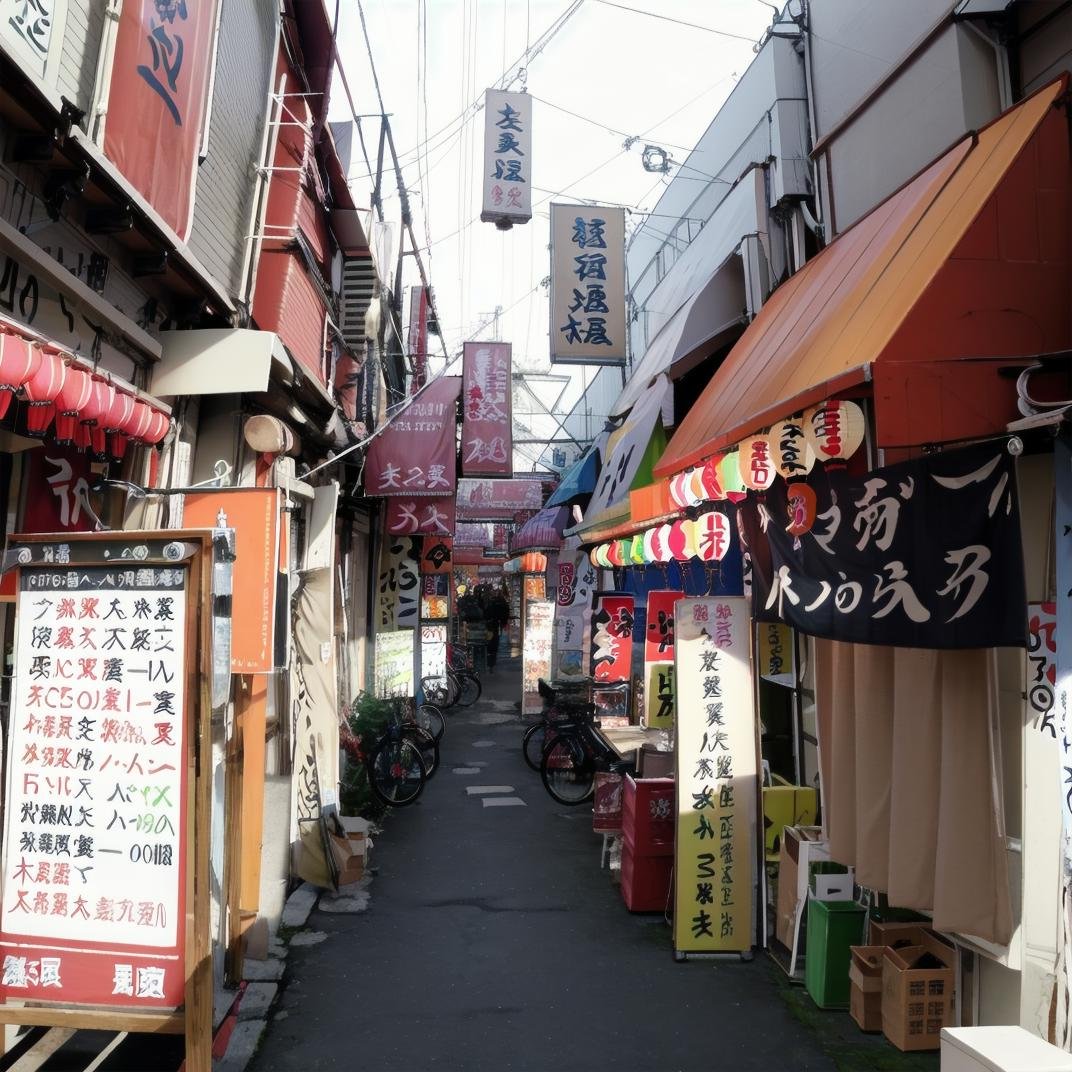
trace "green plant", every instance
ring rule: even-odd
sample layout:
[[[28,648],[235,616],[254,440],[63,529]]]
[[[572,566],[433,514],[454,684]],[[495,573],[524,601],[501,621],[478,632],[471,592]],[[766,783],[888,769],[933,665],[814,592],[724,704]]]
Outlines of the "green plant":
[[[360,816],[372,820],[380,818],[386,810],[371,792],[364,764],[347,749],[345,761],[340,780],[340,806],[343,814]],[[384,730],[391,713],[390,701],[376,697],[369,693],[360,693],[344,713],[346,722],[360,749],[370,748]]]

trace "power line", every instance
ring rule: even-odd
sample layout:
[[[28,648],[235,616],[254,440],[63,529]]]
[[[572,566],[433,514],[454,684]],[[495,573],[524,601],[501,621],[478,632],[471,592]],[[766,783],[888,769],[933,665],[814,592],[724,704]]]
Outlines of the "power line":
[[[750,37],[674,18],[654,12],[637,9],[607,0],[596,0],[594,1],[609,7],[665,21],[693,29],[702,30],[720,36],[746,42],[750,44],[755,44],[755,39]]]

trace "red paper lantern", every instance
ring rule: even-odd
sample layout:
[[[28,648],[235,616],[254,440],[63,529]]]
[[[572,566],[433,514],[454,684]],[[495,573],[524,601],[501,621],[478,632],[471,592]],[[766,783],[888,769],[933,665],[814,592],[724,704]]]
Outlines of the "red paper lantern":
[[[678,561],[683,561],[690,557],[687,548],[688,541],[684,520],[679,520],[670,524],[670,533],[667,541],[671,557]]]
[[[56,401],[57,409],[55,433],[56,442],[60,444],[70,444],[75,442],[80,413],[88,403],[92,392],[92,376],[74,364],[68,368],[64,382]]]
[[[64,384],[68,370],[67,365],[61,360],[59,351],[49,347],[42,347],[41,352],[41,360],[36,372],[23,384],[23,393],[28,402],[27,423],[27,434],[39,437],[44,436],[56,412],[56,401]]]
[[[653,548],[656,553],[656,560],[661,563],[668,563],[674,558],[670,548],[671,525],[668,523],[664,523],[657,528],[653,541]]]
[[[706,498],[713,501],[724,500],[727,496],[722,483],[720,468],[721,461],[720,457],[710,459],[701,470],[701,479]]]
[[[151,409],[151,419],[147,431],[142,435],[143,442],[149,445],[156,445],[164,439],[170,427],[170,418],[162,410]]]
[[[115,404],[108,414],[106,427],[110,437],[110,454],[115,460],[120,460],[125,456],[130,430],[133,426],[134,410],[136,401],[130,394],[117,390]]]
[[[146,434],[153,421],[153,410],[149,405],[137,398],[134,404],[134,412],[128,426],[129,439],[137,444],[143,443]]]
[[[107,456],[107,433],[109,429],[108,420],[112,411],[116,406],[116,390],[110,382],[102,377],[94,377],[94,390],[95,400],[99,408],[98,417],[90,426],[91,452],[97,460],[105,460]]]
[[[612,540],[607,545],[606,558],[612,567],[620,567],[622,564],[619,542],[616,540]]]
[[[19,335],[7,332],[0,332],[0,418],[4,417],[7,413],[15,393],[37,372],[42,360],[41,350]]]

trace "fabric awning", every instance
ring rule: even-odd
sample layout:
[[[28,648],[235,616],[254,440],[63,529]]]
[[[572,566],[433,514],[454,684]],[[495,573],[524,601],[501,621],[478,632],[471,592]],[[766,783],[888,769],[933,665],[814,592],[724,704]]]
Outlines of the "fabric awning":
[[[517,554],[529,551],[555,551],[560,548],[562,540],[562,532],[570,524],[570,515],[568,506],[546,506],[522,524],[515,534],[511,544],[511,554]]]
[[[838,238],[775,291],[681,423],[654,474],[668,476],[713,455],[779,419],[873,378],[878,445],[905,446],[996,434],[1015,413],[1015,395],[1001,379],[1011,357],[1067,348],[1072,338],[1068,301],[1070,168],[1067,129],[1062,114],[1052,106],[1068,82],[1064,76],[963,141]]]
[[[747,321],[742,261],[737,254],[732,254],[710,277],[668,320],[651,341],[611,410],[612,417],[628,411],[660,372],[683,374],[690,359],[718,345],[724,337],[731,341]]]
[[[607,527],[629,518],[629,492],[634,486],[651,482],[651,470],[656,459],[663,453],[665,442],[664,424],[669,424],[668,413],[672,404],[672,386],[664,373],[640,399],[621,426],[613,431],[608,438],[602,471],[582,523],[570,531],[581,532],[590,529]]]
[[[602,432],[587,449],[563,475],[560,483],[546,502],[546,506],[565,505],[582,496],[591,494],[596,484],[599,474],[602,456],[609,433]]]

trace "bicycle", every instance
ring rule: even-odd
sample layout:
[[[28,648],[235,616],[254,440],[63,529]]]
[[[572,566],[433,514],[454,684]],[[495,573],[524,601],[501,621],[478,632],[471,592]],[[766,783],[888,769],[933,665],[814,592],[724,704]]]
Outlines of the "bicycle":
[[[526,764],[535,772],[539,773],[544,749],[551,739],[558,724],[566,720],[572,710],[589,705],[592,682],[590,677],[550,684],[541,678],[538,683],[538,691],[545,701],[540,720],[525,729],[522,739],[522,751]]]
[[[459,706],[468,707],[478,699],[482,692],[481,680],[476,672],[471,655],[465,649],[448,643],[447,650],[448,674],[453,673],[458,685],[458,693],[455,703]]]
[[[591,799],[594,794],[596,772],[607,772],[620,774],[635,773],[635,762],[621,759],[597,732],[599,722],[594,718],[594,706],[585,704],[566,709],[566,716],[554,724],[554,734],[543,750],[540,769],[541,779],[550,796],[559,803],[568,806],[580,805]]]
[[[384,731],[369,749],[365,749],[362,737],[352,732],[348,727],[340,728],[340,744],[350,758],[364,766],[372,793],[383,805],[399,807],[414,803],[420,796],[429,777],[428,769],[422,754],[422,744],[427,748],[427,741],[414,741],[415,734],[426,734],[419,726],[405,724],[398,705],[392,705],[392,711]]]

